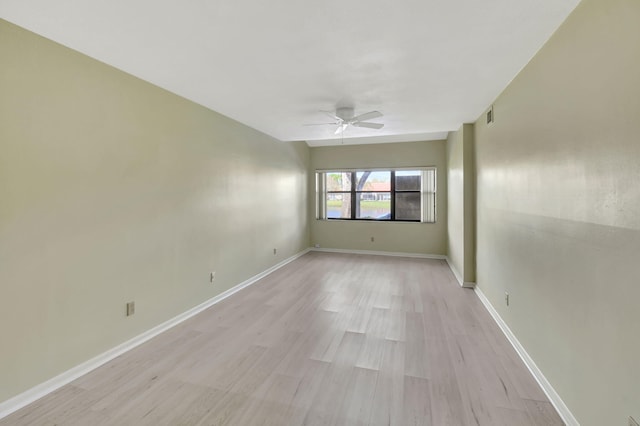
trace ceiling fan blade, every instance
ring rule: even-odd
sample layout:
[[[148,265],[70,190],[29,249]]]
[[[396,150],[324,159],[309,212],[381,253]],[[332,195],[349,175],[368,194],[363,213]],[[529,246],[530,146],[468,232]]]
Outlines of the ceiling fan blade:
[[[376,129],[381,129],[384,125],[383,123],[379,123],[361,122],[355,122],[351,124],[356,127],[362,127]]]
[[[342,121],[342,119],[340,118],[334,113],[330,111],[322,110],[318,110],[321,112],[325,114],[331,118],[337,121]]]
[[[303,126],[313,126],[330,125],[336,125],[340,124],[336,122],[332,122],[330,123],[317,123],[303,124]]]
[[[343,123],[339,125],[334,134],[338,135],[339,134],[345,131],[348,126],[348,124],[347,123]]]
[[[351,122],[364,121],[381,117],[384,115],[378,111],[371,111],[354,117],[350,120]]]

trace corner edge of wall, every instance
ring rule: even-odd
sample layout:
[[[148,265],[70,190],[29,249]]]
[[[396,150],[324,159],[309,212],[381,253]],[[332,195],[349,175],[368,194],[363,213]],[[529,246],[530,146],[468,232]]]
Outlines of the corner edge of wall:
[[[460,287],[467,288],[471,288],[471,289],[475,288],[476,283],[475,282],[465,281],[463,280],[462,276],[456,268],[453,263],[449,256],[445,256],[444,258],[446,261],[456,280],[460,286]]]

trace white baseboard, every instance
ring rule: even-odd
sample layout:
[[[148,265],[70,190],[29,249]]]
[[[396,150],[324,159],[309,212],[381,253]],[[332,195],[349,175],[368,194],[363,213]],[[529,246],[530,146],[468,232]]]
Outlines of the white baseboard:
[[[310,248],[311,251],[352,254],[373,255],[387,256],[404,257],[416,258],[439,259],[443,260],[447,257],[443,255],[431,254],[416,253],[394,252],[380,251],[360,250],[344,249],[322,248],[316,248]]]
[[[567,426],[580,426],[578,422],[561,398],[532,359],[487,298],[483,293],[479,287],[475,287],[474,291],[516,351],[557,411],[560,416]]]
[[[465,281],[463,280],[462,276],[459,272],[455,267],[453,263],[447,255],[445,258],[449,267],[453,273],[460,286],[466,288],[475,288],[475,282]]]
[[[287,259],[250,278],[206,301],[171,319],[111,349],[44,382],[10,399],[0,403],[0,419],[1,419],[84,375],[110,361],[122,354],[140,345],[163,332],[190,318],[252,284],[310,251],[310,249],[306,249]]]

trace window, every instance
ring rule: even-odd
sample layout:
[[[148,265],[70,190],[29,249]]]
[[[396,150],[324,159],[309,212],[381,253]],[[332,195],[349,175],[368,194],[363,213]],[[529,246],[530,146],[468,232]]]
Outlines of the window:
[[[316,182],[317,198],[316,215],[317,219],[338,220],[373,220],[380,221],[435,222],[435,188],[436,168],[415,168],[411,169],[377,170],[332,170],[316,172]]]

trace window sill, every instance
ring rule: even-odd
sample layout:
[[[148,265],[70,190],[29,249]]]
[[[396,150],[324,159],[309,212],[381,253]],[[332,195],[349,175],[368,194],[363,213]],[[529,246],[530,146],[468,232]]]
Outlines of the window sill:
[[[316,219],[316,221],[321,222],[328,222],[351,223],[375,223],[398,224],[403,224],[426,225],[432,225],[438,222],[431,222],[409,221],[399,221],[371,220],[361,219],[363,220],[355,219]]]

